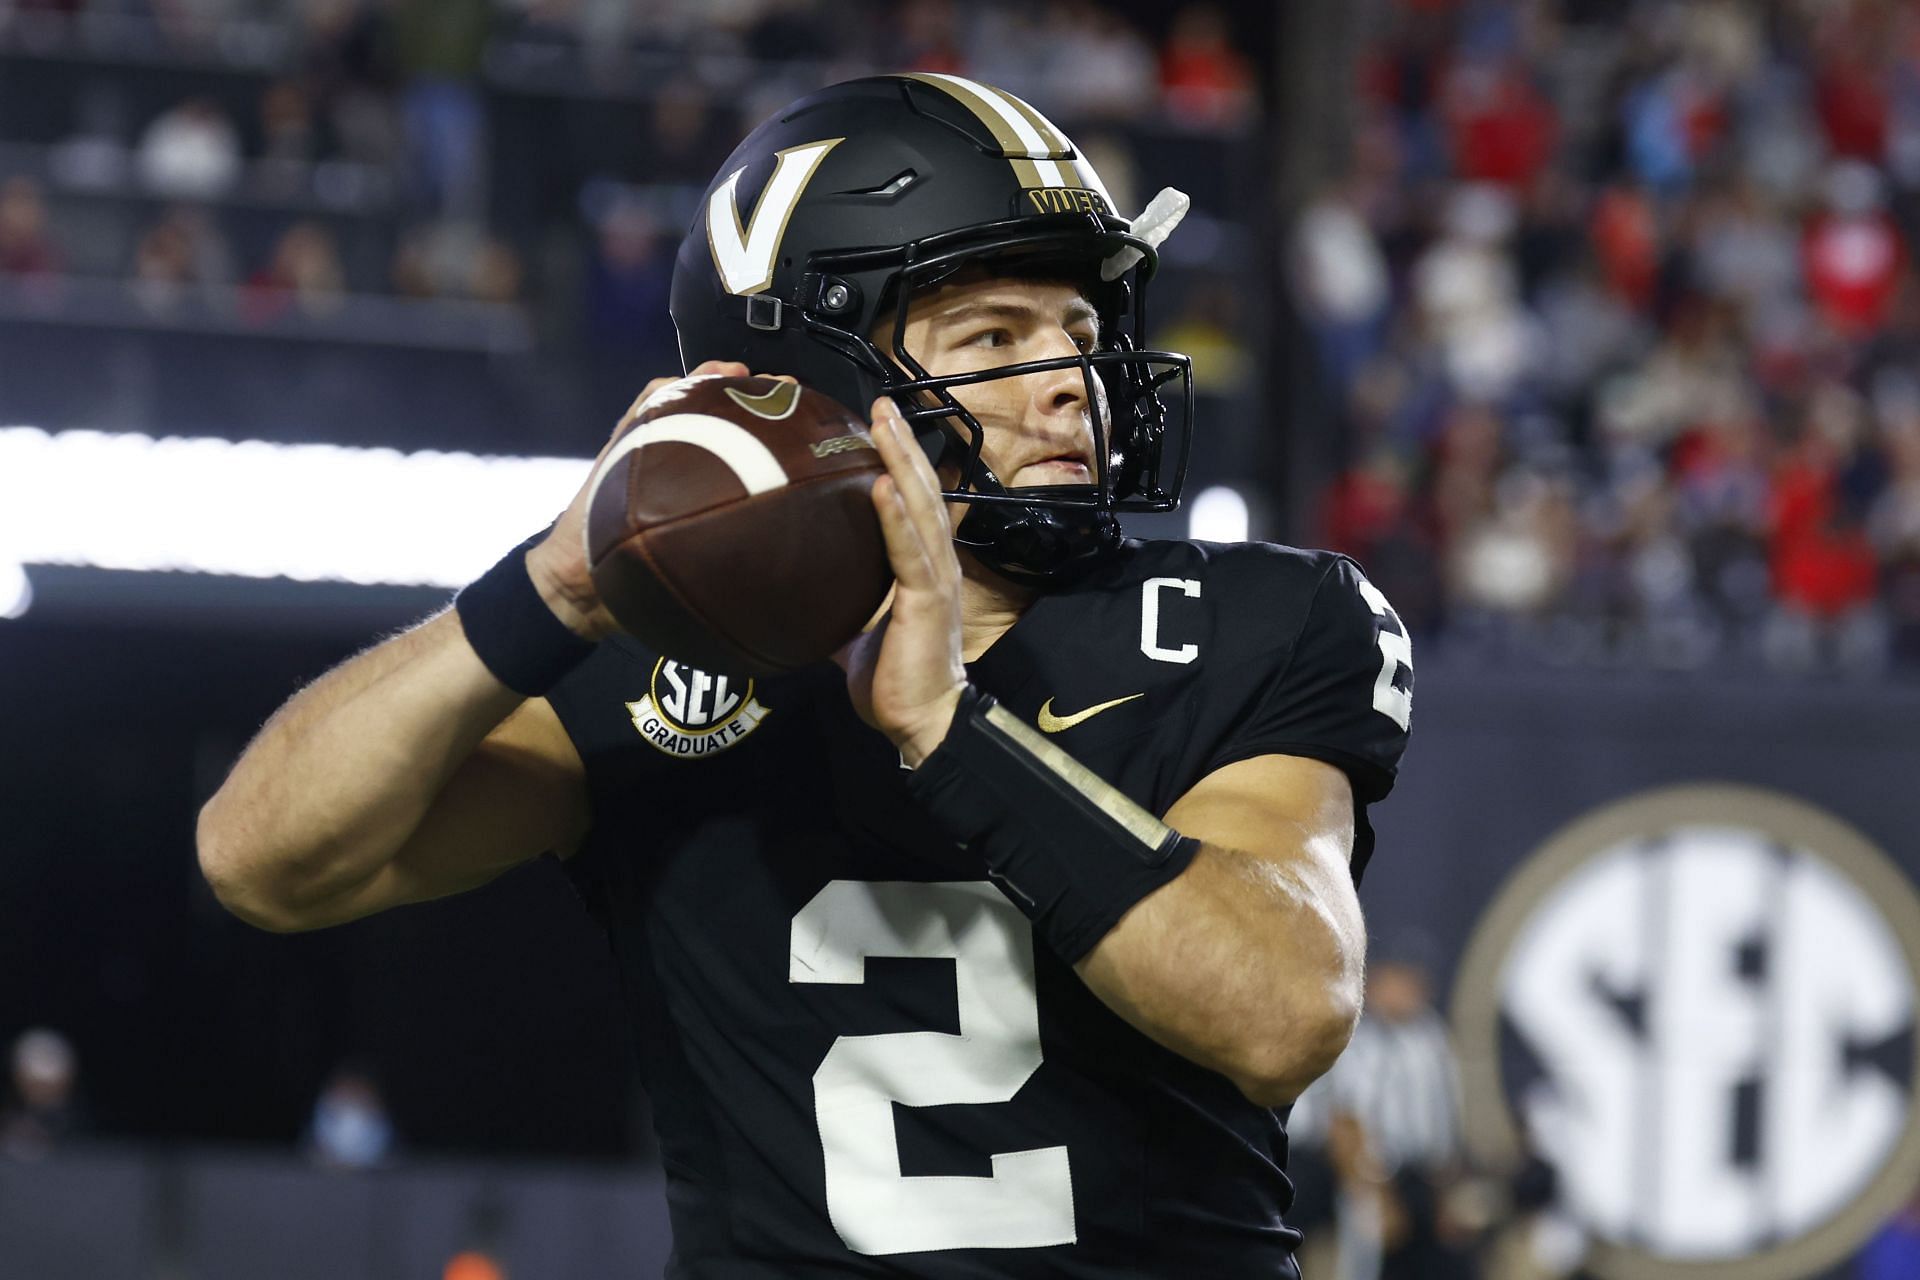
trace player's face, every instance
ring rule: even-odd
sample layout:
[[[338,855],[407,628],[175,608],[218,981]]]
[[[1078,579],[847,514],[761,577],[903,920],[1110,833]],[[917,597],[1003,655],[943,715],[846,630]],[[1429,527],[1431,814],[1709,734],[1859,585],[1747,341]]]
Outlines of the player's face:
[[[974,372],[1017,363],[1062,358],[1095,349],[1099,339],[1097,313],[1073,285],[1061,282],[982,277],[944,285],[911,303],[905,337],[906,349],[934,376]],[[1095,433],[1082,369],[1067,367],[949,388],[949,392],[985,429],[981,458],[1007,487],[1094,484]],[[890,334],[877,339],[886,347]]]

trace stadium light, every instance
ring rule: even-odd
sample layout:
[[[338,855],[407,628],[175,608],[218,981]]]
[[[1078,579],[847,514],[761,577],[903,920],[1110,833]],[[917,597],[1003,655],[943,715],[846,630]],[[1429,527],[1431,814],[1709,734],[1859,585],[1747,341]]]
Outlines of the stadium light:
[[[6,574],[4,567],[39,564],[386,585],[456,587],[474,579],[507,549],[550,522],[586,479],[590,460],[546,457],[484,457],[463,453],[195,438],[0,427],[0,615],[11,597],[23,612],[32,588]]]
[[[1188,511],[1188,537],[1197,540],[1223,542],[1242,542],[1248,540],[1250,524],[1249,508],[1243,494],[1229,486],[1219,485],[1205,488],[1191,501]]]
[[[32,604],[33,588],[23,566],[0,559],[0,620],[13,620],[23,617]]]

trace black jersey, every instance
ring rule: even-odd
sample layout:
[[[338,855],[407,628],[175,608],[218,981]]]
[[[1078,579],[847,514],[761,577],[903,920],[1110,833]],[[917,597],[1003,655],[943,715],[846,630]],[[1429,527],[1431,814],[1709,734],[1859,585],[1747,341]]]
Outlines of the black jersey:
[[[609,641],[549,696],[586,764],[594,822],[567,871],[608,933],[632,1016],[669,1182],[675,1276],[717,1280],[841,1276],[1292,1276],[1297,1235],[1281,1219],[1291,1200],[1281,1116],[1247,1101],[1229,1081],[1158,1046],[1106,1008],[987,879],[984,865],[937,835],[908,798],[898,750],[855,716],[836,666],[751,682],[692,670],[621,636]],[[972,680],[1155,815],[1223,764],[1269,752],[1319,757],[1349,774],[1357,801],[1356,877],[1372,851],[1364,807],[1390,790],[1409,721],[1410,655],[1399,620],[1348,559],[1269,545],[1131,541],[1092,577],[1067,591],[1041,596],[969,672]]]

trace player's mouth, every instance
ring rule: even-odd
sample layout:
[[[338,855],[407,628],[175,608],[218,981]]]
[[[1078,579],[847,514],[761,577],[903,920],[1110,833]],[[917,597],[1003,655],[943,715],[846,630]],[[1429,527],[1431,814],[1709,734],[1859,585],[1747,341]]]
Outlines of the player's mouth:
[[[1078,453],[1064,453],[1024,466],[1017,475],[1022,486],[1073,484],[1090,484],[1094,482],[1094,475],[1085,455]]]

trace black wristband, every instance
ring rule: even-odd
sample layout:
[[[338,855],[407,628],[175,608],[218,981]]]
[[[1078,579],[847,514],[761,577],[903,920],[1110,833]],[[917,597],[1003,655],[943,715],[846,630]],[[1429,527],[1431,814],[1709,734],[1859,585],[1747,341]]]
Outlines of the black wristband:
[[[455,608],[467,639],[488,670],[507,687],[527,697],[542,696],[596,649],[596,643],[576,634],[557,617],[539,593],[526,567],[526,553],[548,535],[545,529],[507,553],[500,561],[455,596]]]
[[[1034,923],[1037,934],[1067,963],[1077,962],[1142,898],[1180,874],[1197,854],[1199,842],[1174,831],[970,684],[964,691],[946,737],[908,778],[908,789],[936,824],[960,845],[982,857],[990,874]]]

